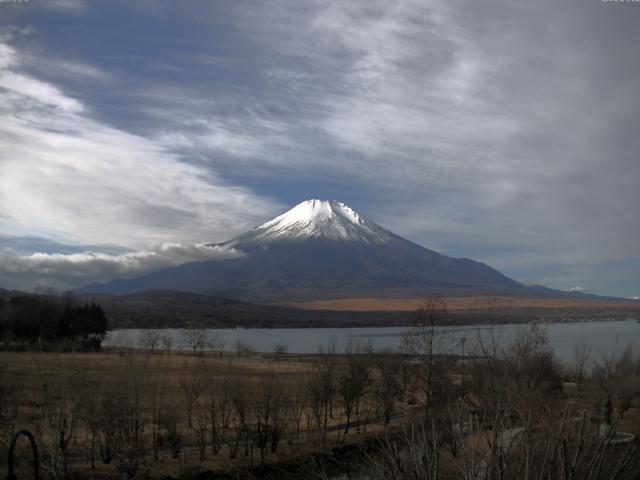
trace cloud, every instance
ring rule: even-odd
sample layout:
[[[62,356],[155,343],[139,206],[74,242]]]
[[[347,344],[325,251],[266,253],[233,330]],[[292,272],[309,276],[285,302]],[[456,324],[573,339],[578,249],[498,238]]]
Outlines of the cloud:
[[[473,256],[515,276],[527,268],[591,265],[591,275],[605,262],[639,258],[635,241],[640,231],[640,220],[632,206],[640,202],[637,186],[640,170],[630,160],[639,143],[628,121],[637,120],[638,96],[633,92],[640,77],[639,64],[625,60],[634,54],[625,46],[620,50],[610,38],[638,38],[625,15],[637,16],[638,11],[579,7],[571,2],[562,9],[544,3],[535,8],[500,2],[458,4],[352,2],[332,5],[312,16],[297,29],[287,31],[297,39],[286,43],[309,50],[310,63],[321,65],[328,75],[317,72],[316,82],[329,86],[316,97],[319,124],[339,148],[351,153],[341,170],[374,188],[369,216],[422,244],[459,256]],[[558,279],[550,285],[568,289],[566,279]],[[496,20],[509,27],[494,29]]]
[[[199,152],[208,151],[215,151],[232,152],[233,156],[253,158],[264,155],[263,143],[254,136],[232,131],[228,126],[218,122],[209,122],[201,120],[193,123],[189,133],[185,132],[180,133],[170,132],[159,134],[156,139],[158,143],[170,149],[183,151],[190,150]],[[193,133],[197,129],[200,133]]]
[[[518,123],[504,116],[503,112],[492,104],[490,98],[480,96],[496,67],[493,60],[457,31],[452,20],[425,2],[403,2],[390,6],[379,3],[370,4],[355,2],[330,8],[315,20],[314,25],[320,33],[338,44],[332,48],[349,51],[353,57],[342,78],[346,91],[326,98],[329,115],[323,124],[328,133],[349,147],[369,156],[399,156],[411,169],[425,163],[414,158],[418,151],[431,152],[432,162],[442,162],[445,156],[450,163],[472,143],[484,146],[483,153],[489,153],[492,142],[499,141],[519,128]],[[424,60],[431,52],[430,46],[436,46],[451,53],[443,59],[434,54],[426,66]],[[413,22],[413,18],[422,18],[422,22]]]
[[[0,71],[10,74],[0,95],[3,176],[0,182],[0,231],[12,234],[40,234],[78,242],[113,243],[135,248],[167,241],[196,242],[225,240],[308,196],[345,200],[371,219],[423,245],[454,255],[480,259],[516,278],[563,289],[582,284],[601,293],[636,295],[639,282],[637,248],[640,165],[637,161],[640,66],[634,47],[640,41],[639,10],[632,5],[613,6],[596,2],[506,2],[357,1],[304,3],[266,0],[247,6],[222,1],[195,8],[178,3],[131,4],[116,2],[83,9],[90,20],[103,21],[114,8],[121,17],[145,21],[141,28],[120,30],[118,43],[110,34],[55,13],[59,25],[74,27],[69,44],[34,13],[16,20],[16,29],[36,24],[31,41],[0,42]],[[44,72],[45,57],[59,58],[78,66]]]
[[[0,281],[3,287],[30,291],[37,287],[50,286],[60,289],[74,288],[98,281],[106,281],[115,278],[125,278],[137,276],[160,269],[195,261],[223,260],[242,257],[243,253],[231,247],[201,244],[191,245],[176,243],[165,243],[153,249],[116,254],[88,251],[67,254],[38,252],[27,255],[0,254]]]
[[[53,85],[22,73],[19,52],[5,42],[0,42],[0,137],[3,147],[0,153],[0,232],[10,235],[35,235],[61,238],[84,243],[108,243],[138,248],[165,242],[192,242],[225,240],[231,234],[243,231],[281,208],[278,203],[247,188],[226,182],[211,168],[206,169],[184,162],[160,142],[110,126],[93,118],[92,108]]]
[[[65,77],[77,80],[79,79],[83,80],[103,82],[108,82],[112,80],[111,74],[97,67],[76,61],[65,60],[60,58],[44,59],[35,57],[31,62],[30,67],[35,68],[49,75],[55,75],[58,77]]]
[[[88,5],[86,0],[49,0],[45,2],[38,2],[42,7],[47,9],[56,10],[67,13],[83,13],[87,10]]]
[[[27,76],[8,71],[0,73],[0,87],[7,90],[13,98],[7,98],[7,100],[18,99],[22,99],[27,101],[32,100],[44,106],[49,106],[57,108],[66,112],[81,112],[83,109],[82,105],[75,99],[67,97],[57,88],[49,84]]]

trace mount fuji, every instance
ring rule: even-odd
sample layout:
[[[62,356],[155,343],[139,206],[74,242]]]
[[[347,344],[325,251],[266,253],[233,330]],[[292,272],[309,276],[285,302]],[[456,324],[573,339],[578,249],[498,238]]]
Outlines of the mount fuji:
[[[279,216],[227,242],[207,245],[213,247],[231,247],[243,253],[239,258],[191,263],[158,271],[134,279],[118,279],[102,284],[94,284],[81,288],[78,293],[102,293],[119,294],[153,290],[174,290],[222,296],[263,303],[283,303],[358,297],[404,298],[432,295],[455,296],[480,295],[540,295],[544,290],[548,294],[553,291],[537,287],[526,287],[483,263],[468,259],[451,258],[413,243],[385,229],[362,216],[346,204],[337,201],[307,200]]]

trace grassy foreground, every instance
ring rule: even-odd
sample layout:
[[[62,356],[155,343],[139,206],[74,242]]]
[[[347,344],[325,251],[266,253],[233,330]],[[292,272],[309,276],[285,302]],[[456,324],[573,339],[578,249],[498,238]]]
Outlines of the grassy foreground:
[[[349,414],[350,428],[345,435],[347,418],[342,400],[327,397],[325,381],[338,382],[337,377],[329,379],[324,373],[345,365],[342,356],[322,356],[207,354],[193,355],[182,353],[114,350],[100,353],[0,353],[1,456],[6,459],[8,441],[12,431],[26,427],[37,436],[45,474],[53,478],[138,478],[187,477],[202,471],[214,471],[221,475],[278,464],[305,470],[305,461],[311,454],[365,441],[383,430],[384,421],[380,414],[379,403],[372,392],[356,392]],[[412,407],[394,399],[393,413],[387,421],[391,426]],[[23,463],[27,452],[26,441],[21,440],[18,451]],[[368,371],[369,382],[375,382],[376,372]],[[7,476],[6,465],[3,461],[0,476]],[[29,465],[21,465],[27,476]]]
[[[466,357],[437,355],[437,343],[445,341],[431,311],[424,310],[402,353],[376,353],[354,346],[346,354],[288,355],[283,353],[263,355],[250,352],[189,354],[158,350],[115,350],[98,353],[0,353],[0,455],[6,459],[8,441],[17,429],[27,428],[37,435],[43,478],[163,479],[300,478],[354,478],[378,480],[551,479],[632,480],[640,476],[640,355],[631,346],[618,356],[598,357],[585,346],[576,349],[573,361],[562,365],[554,357],[543,328],[534,324],[506,346],[496,340],[467,344]],[[31,478],[25,440],[18,448],[22,478]],[[6,476],[6,465],[2,464],[0,475]]]

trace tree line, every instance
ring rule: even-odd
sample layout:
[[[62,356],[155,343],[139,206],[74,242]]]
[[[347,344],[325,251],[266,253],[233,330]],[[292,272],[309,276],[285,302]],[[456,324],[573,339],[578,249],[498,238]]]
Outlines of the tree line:
[[[108,328],[107,318],[102,308],[95,303],[77,304],[71,296],[61,297],[34,295],[20,295],[6,300],[0,298],[0,344],[4,349],[87,350],[98,350]]]

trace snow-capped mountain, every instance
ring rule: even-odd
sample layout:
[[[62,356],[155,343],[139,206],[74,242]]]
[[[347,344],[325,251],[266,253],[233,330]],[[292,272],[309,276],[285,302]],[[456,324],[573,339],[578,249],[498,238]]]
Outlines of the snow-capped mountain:
[[[303,202],[288,211],[239,237],[234,242],[239,243],[261,243],[291,241],[304,241],[310,239],[323,239],[350,242],[360,242],[373,245],[378,244],[387,244],[393,241],[393,234],[363,217],[346,204],[336,201],[311,199]]]
[[[192,263],[159,271],[137,278],[87,286],[79,291],[86,293],[129,293],[154,289],[177,290],[218,295],[259,302],[284,302],[353,297],[412,297],[429,295],[526,294],[530,289],[482,263],[468,259],[458,259],[445,256],[404,239],[368,220],[344,203],[324,200],[307,200],[279,216],[221,245],[230,246],[246,254],[240,258]]]

